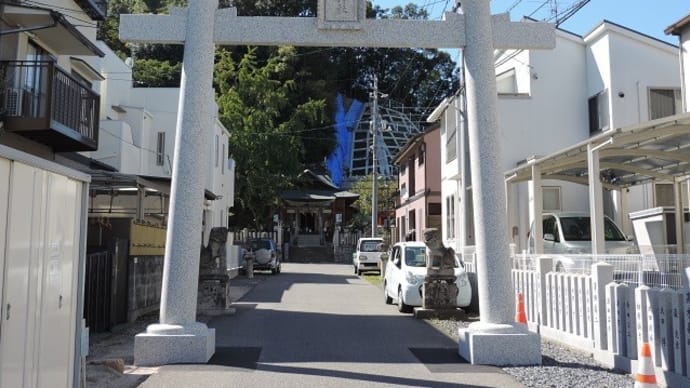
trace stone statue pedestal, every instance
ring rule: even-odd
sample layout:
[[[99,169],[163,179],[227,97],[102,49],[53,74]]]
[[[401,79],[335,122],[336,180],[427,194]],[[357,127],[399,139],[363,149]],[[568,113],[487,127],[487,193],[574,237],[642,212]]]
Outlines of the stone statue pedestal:
[[[454,270],[429,268],[425,279],[422,293],[423,301],[423,307],[414,309],[415,318],[426,319],[434,318],[439,319],[453,319],[460,320],[466,318],[466,313],[461,309],[457,308],[456,301],[458,290],[455,280]]]

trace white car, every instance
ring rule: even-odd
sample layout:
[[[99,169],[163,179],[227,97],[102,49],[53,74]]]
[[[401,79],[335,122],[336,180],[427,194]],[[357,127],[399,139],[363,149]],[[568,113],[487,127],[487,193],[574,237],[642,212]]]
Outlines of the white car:
[[[427,270],[426,266],[427,248],[423,242],[412,241],[396,243],[391,250],[388,261],[385,267],[384,286],[384,295],[386,304],[391,304],[396,300],[399,312],[411,312],[412,307],[423,305],[422,293]],[[456,257],[455,275],[458,292],[456,303],[457,307],[466,307],[470,305],[472,293],[470,284],[466,272]]]
[[[589,213],[572,213],[544,213],[542,217],[543,241],[543,254],[554,255],[554,267],[556,271],[570,271],[580,270],[592,264],[591,252],[590,217]],[[626,236],[612,220],[605,216],[604,223],[605,253],[618,255],[635,254],[639,251],[634,241]],[[534,224],[531,224],[528,242],[528,249],[530,253],[534,252]]]
[[[357,250],[353,254],[353,265],[355,274],[360,275],[362,272],[371,270],[381,272],[380,263],[380,258],[382,254],[380,247],[383,242],[383,238],[360,238],[357,243]]]

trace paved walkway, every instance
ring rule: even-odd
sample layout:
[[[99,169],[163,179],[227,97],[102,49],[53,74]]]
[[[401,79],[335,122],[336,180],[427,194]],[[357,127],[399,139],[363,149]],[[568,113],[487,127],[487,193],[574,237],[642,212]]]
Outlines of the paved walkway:
[[[236,304],[236,315],[216,318],[208,324],[216,329],[217,352],[209,365],[174,365],[161,367],[158,373],[149,377],[141,387],[351,387],[355,386],[476,387],[518,387],[522,386],[498,368],[485,366],[472,366],[462,362],[456,352],[457,344],[425,322],[397,312],[395,306],[385,305],[380,289],[354,275],[351,265],[283,263],[283,273],[260,281]]]

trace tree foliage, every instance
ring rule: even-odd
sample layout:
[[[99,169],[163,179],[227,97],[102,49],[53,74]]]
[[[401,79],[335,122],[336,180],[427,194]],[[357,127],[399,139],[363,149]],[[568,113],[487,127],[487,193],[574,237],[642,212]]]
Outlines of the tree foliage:
[[[359,213],[365,217],[371,218],[372,210],[372,175],[368,175],[359,178],[354,182],[349,191],[359,194],[359,198],[354,202],[352,206],[357,209]],[[379,213],[393,209],[395,205],[392,200],[398,188],[398,184],[397,180],[385,180],[379,179],[377,186],[377,208]]]
[[[251,225],[258,228],[269,223],[271,214],[279,203],[279,193],[290,186],[292,178],[297,176],[302,169],[302,156],[308,148],[300,135],[306,128],[325,127],[329,119],[326,101],[310,99],[301,103],[292,97],[300,86],[290,77],[294,71],[291,65],[294,54],[294,47],[281,47],[275,56],[270,57],[265,65],[259,65],[254,50],[250,50],[239,61],[235,61],[230,50],[218,50],[215,74],[215,81],[220,120],[230,132],[229,153],[237,163],[235,182],[235,209],[236,223],[240,225]]]
[[[335,136],[332,127],[334,103],[337,92],[364,101],[368,100],[373,74],[378,77],[380,91],[388,94],[390,99],[409,108],[413,114],[424,116],[434,109],[443,98],[453,92],[457,84],[456,66],[446,52],[426,49],[397,49],[306,47],[255,47],[222,47],[216,54],[215,85],[221,120],[230,131],[230,153],[236,161],[236,212],[239,223],[258,225],[263,223],[277,204],[278,193],[290,185],[293,178],[305,168],[313,168],[321,165],[335,147]],[[97,35],[122,58],[134,57],[134,78],[136,86],[179,86],[183,45],[124,44],[118,40],[119,15],[130,13],[167,13],[172,6],[186,6],[186,0],[109,0],[107,17]],[[317,0],[219,0],[220,8],[235,6],[240,16],[291,16],[314,17],[317,12]],[[367,18],[427,19],[428,15],[425,9],[414,4],[388,9],[373,5],[367,1]],[[360,198],[362,212],[366,212],[370,197],[366,200]]]

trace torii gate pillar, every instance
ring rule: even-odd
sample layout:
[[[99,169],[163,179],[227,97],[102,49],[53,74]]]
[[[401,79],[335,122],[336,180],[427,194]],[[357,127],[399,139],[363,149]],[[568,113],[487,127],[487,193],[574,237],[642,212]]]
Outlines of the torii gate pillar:
[[[201,212],[206,174],[205,158],[200,156],[207,154],[212,124],[213,91],[212,86],[215,47],[213,39],[215,14],[219,0],[198,1],[190,1],[186,17],[189,22],[186,26],[183,64],[175,140],[169,216],[162,283],[160,314],[160,323],[147,326],[146,332],[135,336],[134,355],[134,365],[156,365],[176,363],[206,363],[215,352],[215,329],[209,329],[204,323],[196,322],[196,315],[201,237]]]
[[[541,365],[541,343],[539,334],[530,332],[525,326],[514,323],[515,297],[512,286],[511,266],[508,247],[508,236],[505,224],[505,198],[497,115],[497,95],[493,51],[494,51],[492,24],[489,0],[462,0],[462,7],[466,16],[465,21],[466,44],[463,55],[467,74],[467,117],[474,216],[480,317],[480,321],[470,324],[468,328],[459,330],[459,355],[474,364],[509,365]]]

